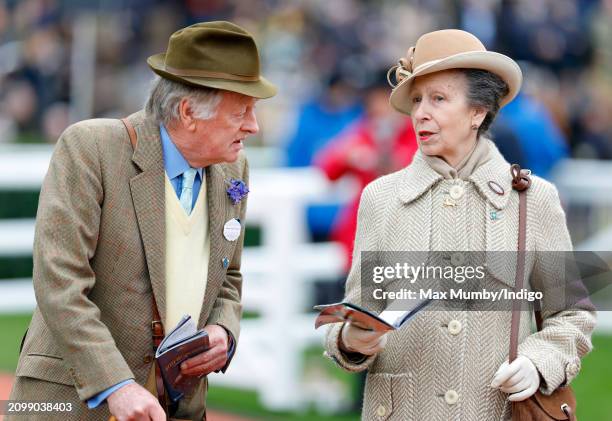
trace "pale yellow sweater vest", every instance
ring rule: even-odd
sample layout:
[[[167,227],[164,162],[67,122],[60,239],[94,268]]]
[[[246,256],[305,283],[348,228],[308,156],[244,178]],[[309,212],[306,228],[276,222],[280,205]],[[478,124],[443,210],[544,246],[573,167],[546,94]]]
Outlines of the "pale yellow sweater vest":
[[[206,189],[206,177],[203,177],[202,185],[195,205],[190,215],[185,213],[167,176],[165,176],[166,262],[165,266],[166,282],[166,319],[164,323],[166,331],[172,330],[184,315],[189,314],[197,324],[200,314],[206,288],[210,250],[210,240],[208,230],[208,207],[205,195]]]

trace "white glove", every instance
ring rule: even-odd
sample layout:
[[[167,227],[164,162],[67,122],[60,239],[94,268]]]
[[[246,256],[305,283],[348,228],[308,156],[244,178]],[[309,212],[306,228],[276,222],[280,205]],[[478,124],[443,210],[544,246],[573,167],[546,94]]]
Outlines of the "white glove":
[[[341,333],[341,341],[347,351],[352,352],[357,352],[366,355],[373,355],[381,351],[385,346],[387,342],[387,336],[386,332],[382,332],[366,330],[353,325],[348,321],[343,327]]]
[[[538,390],[540,383],[540,377],[536,367],[531,360],[524,356],[518,356],[510,365],[507,360],[499,368],[493,378],[491,387],[498,388],[503,392],[510,394],[509,401],[522,401],[530,397]]]

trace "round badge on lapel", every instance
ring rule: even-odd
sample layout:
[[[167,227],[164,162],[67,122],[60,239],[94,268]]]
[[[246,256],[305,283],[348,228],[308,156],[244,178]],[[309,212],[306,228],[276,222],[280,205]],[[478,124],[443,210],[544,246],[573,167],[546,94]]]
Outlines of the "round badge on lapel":
[[[234,218],[228,220],[224,225],[223,234],[225,238],[229,241],[234,241],[240,236],[241,230],[241,225],[238,219]]]
[[[488,185],[491,189],[493,191],[497,194],[501,196],[502,194],[503,196],[505,192],[504,190],[499,184],[494,181],[490,181],[489,180]]]

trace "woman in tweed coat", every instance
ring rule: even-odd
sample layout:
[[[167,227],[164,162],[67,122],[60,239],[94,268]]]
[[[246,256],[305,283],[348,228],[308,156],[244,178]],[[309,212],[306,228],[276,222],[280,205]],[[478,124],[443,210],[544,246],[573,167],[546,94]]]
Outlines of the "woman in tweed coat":
[[[486,50],[477,38],[463,31],[445,30],[423,35],[394,69],[398,83],[391,94],[391,104],[399,111],[411,115],[420,148],[411,165],[400,171],[378,179],[367,186],[361,197],[353,263],[347,282],[345,301],[361,304],[379,313],[387,305],[382,300],[363,302],[361,294],[361,251],[449,251],[451,260],[463,257],[459,251],[516,251],[518,230],[518,194],[512,190],[510,165],[484,135],[499,109],[517,95],[522,78],[518,65],[508,57]],[[326,354],[346,370],[354,372],[368,370],[362,417],[366,420],[436,421],[510,420],[511,402],[526,399],[540,389],[545,395],[572,381],[579,372],[581,358],[592,349],[590,337],[595,324],[595,313],[589,307],[558,311],[545,311],[542,331],[531,333],[529,317],[522,317],[519,333],[518,359],[508,365],[511,312],[507,311],[423,311],[402,328],[387,334],[365,331],[349,323],[332,325],[326,338]],[[569,251],[572,247],[556,187],[535,175],[527,192],[526,249],[530,251]],[[541,285],[546,309],[547,286],[560,274],[551,272],[550,267],[532,260],[525,266],[530,285]],[[514,267],[488,265],[487,270],[501,286],[514,287]]]

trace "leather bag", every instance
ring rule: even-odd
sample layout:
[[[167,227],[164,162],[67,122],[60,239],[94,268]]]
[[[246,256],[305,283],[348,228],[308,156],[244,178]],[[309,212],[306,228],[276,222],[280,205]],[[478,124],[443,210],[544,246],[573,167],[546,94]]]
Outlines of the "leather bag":
[[[542,394],[539,389],[534,395],[527,399],[519,402],[512,402],[512,421],[578,421],[575,415],[576,401],[574,393],[570,386],[558,387],[550,396]],[[517,266],[515,282],[515,290],[519,291],[523,288],[525,260],[526,214],[527,210],[526,197],[526,191],[531,183],[528,170],[522,170],[517,163],[510,167],[513,178],[512,187],[519,192],[519,228],[518,245]],[[519,325],[521,313],[520,309],[521,305],[519,300],[514,300],[512,308],[511,331],[510,342],[509,363],[513,362],[517,358]],[[542,317],[539,302],[534,312],[538,331],[542,329]]]

